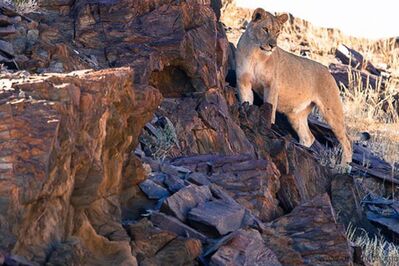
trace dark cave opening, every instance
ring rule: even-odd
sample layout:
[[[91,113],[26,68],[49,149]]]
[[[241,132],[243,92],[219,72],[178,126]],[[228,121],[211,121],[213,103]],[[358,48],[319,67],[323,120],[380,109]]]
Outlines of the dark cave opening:
[[[186,72],[177,67],[173,66],[169,66],[160,71],[156,71],[152,72],[149,80],[149,84],[159,90],[165,98],[175,98],[180,97],[183,95],[194,91],[192,83],[190,77],[187,76]]]

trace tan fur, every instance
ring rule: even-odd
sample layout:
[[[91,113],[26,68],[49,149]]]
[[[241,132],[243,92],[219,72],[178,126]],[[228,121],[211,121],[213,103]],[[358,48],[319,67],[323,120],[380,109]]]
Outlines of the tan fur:
[[[308,147],[312,145],[315,139],[309,129],[307,119],[314,105],[318,107],[324,118],[330,126],[343,148],[343,162],[348,163],[352,161],[352,147],[345,130],[343,108],[339,94],[339,90],[334,79],[326,67],[314,61],[291,54],[277,47],[276,42],[282,24],[289,18],[285,15],[276,17],[262,9],[256,9],[251,20],[245,32],[241,37],[238,44],[236,57],[238,90],[241,102],[253,103],[253,94],[252,89],[264,96],[264,101],[273,105],[272,123],[274,123],[276,110],[285,114],[298,134],[301,144]]]

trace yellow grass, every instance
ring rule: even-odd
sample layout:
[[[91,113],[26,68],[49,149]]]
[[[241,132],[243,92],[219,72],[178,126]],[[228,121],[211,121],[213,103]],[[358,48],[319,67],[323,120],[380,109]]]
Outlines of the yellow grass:
[[[378,66],[388,66],[390,71],[395,75],[399,75],[399,49],[395,43],[395,38],[380,40],[371,40],[363,38],[357,38],[345,35],[340,31],[336,29],[331,29],[316,27],[304,20],[297,18],[291,18],[290,23],[286,23],[283,28],[281,36],[279,38],[279,44],[292,52],[299,54],[300,50],[300,44],[305,44],[310,50],[310,57],[323,63],[331,63],[335,62],[334,56],[335,50],[339,44],[344,44],[362,53],[366,60],[370,60],[374,64]]]

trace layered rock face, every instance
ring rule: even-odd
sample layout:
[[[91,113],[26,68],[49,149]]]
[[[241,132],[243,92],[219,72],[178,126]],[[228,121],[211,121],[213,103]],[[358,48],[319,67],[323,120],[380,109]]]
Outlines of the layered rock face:
[[[133,73],[129,68],[103,70],[98,72],[83,71],[57,75],[11,78],[11,85],[1,90],[0,111],[1,123],[0,156],[1,190],[0,194],[1,220],[1,249],[11,249],[13,253],[24,256],[30,260],[43,263],[49,255],[75,239],[74,246],[79,246],[78,250],[93,254],[87,258],[94,258],[100,261],[118,258],[114,263],[126,263],[133,264],[135,260],[131,254],[127,235],[121,224],[120,208],[121,196],[127,183],[132,182],[122,175],[123,163],[126,156],[137,143],[137,139],[141,128],[151,117],[161,98],[161,94],[152,87],[135,88],[132,83]]]
[[[20,18],[14,27],[20,28],[21,34],[9,36],[7,40],[15,46],[29,34],[29,28],[34,28],[35,32],[40,32],[36,39],[19,51],[22,54],[27,54],[19,64],[21,68],[37,71],[64,72],[86,67],[101,68],[124,66],[135,66],[135,83],[145,84],[149,82],[161,90],[164,96],[178,96],[185,92],[204,91],[211,87],[222,88],[226,70],[227,52],[228,43],[222,25],[217,22],[210,0],[200,1],[171,1],[150,0],[140,1],[117,0],[96,1],[80,0],[78,1],[39,1],[39,6],[47,13],[32,16],[40,22],[38,25]]]

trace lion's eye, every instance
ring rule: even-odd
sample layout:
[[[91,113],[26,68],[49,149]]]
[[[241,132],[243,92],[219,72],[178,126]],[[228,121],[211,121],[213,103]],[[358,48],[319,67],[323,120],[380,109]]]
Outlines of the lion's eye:
[[[266,33],[270,33],[269,32],[268,28],[263,28]]]

